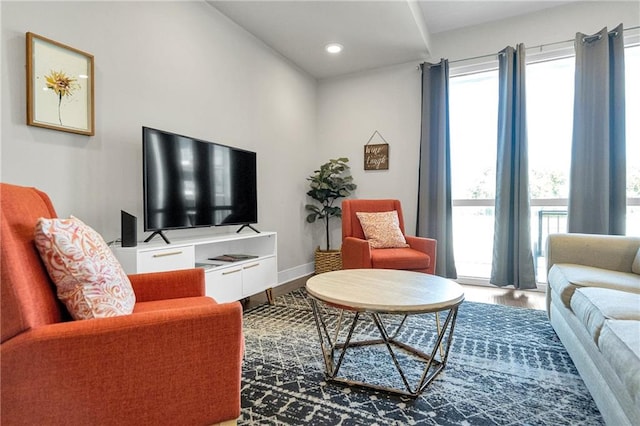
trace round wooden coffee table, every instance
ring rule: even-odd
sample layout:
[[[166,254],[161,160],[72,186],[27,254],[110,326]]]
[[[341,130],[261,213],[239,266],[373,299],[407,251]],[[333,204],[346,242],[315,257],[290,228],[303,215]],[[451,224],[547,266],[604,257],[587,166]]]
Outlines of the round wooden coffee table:
[[[314,276],[307,281],[306,290],[312,298],[312,306],[325,366],[327,380],[366,387],[414,397],[419,396],[445,367],[454,332],[458,307],[464,300],[464,293],[461,286],[450,280],[438,276],[408,271],[380,269],[355,269],[329,272]],[[371,345],[385,345],[404,385],[404,389],[384,386],[338,376],[346,351],[351,348]],[[433,346],[424,352],[415,347],[415,343],[402,342],[397,339],[408,315],[432,313],[436,314],[437,337]],[[424,364],[424,371],[415,387],[411,386],[396,354],[398,349],[421,360]],[[353,334],[363,313],[370,315],[380,335],[379,339],[352,341]],[[330,330],[318,302],[340,309],[338,321],[334,329]],[[403,318],[392,334],[380,317],[386,314],[401,314]],[[353,318],[345,333],[341,332],[344,311],[353,312]],[[444,322],[440,324],[440,312],[447,312]]]

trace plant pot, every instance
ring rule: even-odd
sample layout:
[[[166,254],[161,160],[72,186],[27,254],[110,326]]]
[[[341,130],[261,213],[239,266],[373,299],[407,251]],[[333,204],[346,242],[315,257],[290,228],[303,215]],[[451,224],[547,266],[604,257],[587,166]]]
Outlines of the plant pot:
[[[323,273],[342,269],[342,265],[341,250],[322,250],[318,247],[315,252],[315,274],[319,274]]]

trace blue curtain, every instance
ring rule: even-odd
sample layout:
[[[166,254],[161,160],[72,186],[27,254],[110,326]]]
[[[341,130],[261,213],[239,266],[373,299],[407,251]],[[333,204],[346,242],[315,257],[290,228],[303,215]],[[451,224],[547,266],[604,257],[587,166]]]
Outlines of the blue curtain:
[[[436,274],[450,278],[457,278],[453,249],[450,142],[449,121],[449,65],[447,60],[443,59],[438,64],[422,63],[422,102],[418,200],[417,235],[437,239]]]
[[[622,24],[610,33],[606,27],[591,37],[577,32],[575,41],[576,59],[573,132],[568,215],[568,231],[575,233],[610,234],[624,235],[626,223],[626,173],[624,53]]]
[[[525,75],[525,50],[523,44],[519,44],[516,49],[508,47],[499,53],[499,84],[498,129],[494,239],[492,266],[490,282],[499,286],[513,285],[517,288],[524,289],[536,288],[536,284],[531,244],[530,221],[530,203],[528,179],[528,155],[526,116]]]

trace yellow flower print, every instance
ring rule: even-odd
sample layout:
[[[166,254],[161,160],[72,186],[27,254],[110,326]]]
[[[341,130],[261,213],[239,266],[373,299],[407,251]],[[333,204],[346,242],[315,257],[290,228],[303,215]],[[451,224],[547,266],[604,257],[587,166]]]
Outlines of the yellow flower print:
[[[49,75],[45,75],[47,88],[54,91],[58,98],[58,116],[60,124],[62,125],[61,114],[61,103],[63,96],[72,96],[74,90],[80,87],[76,79],[67,76],[64,72],[51,70]]]

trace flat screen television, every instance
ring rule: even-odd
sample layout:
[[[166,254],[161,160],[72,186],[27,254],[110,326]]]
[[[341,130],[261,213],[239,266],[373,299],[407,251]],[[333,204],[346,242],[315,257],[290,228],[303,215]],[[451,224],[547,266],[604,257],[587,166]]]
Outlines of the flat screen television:
[[[143,153],[144,230],[154,232],[146,241],[158,234],[169,243],[162,231],[169,230],[228,225],[242,225],[238,232],[246,226],[257,223],[257,206],[256,153],[148,127],[142,127]]]

